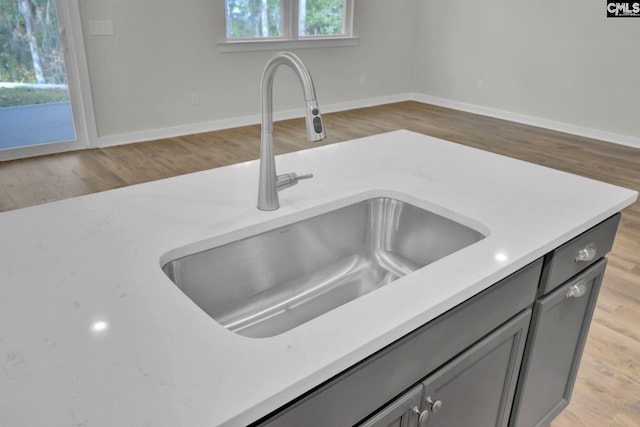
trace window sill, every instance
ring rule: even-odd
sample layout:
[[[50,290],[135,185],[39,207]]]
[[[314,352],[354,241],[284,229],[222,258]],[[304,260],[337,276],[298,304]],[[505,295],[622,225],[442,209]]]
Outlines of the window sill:
[[[287,40],[257,40],[227,41],[218,43],[218,50],[223,53],[246,52],[253,51],[276,50],[288,49],[307,48],[338,47],[353,46],[357,46],[359,41],[359,37],[336,37],[330,38],[326,38]]]

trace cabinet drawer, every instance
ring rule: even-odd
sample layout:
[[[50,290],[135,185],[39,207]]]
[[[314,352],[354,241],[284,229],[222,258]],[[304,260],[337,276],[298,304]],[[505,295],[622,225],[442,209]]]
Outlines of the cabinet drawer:
[[[547,257],[543,270],[540,295],[544,295],[592,264],[605,255],[611,250],[621,215],[618,213],[551,252]]]

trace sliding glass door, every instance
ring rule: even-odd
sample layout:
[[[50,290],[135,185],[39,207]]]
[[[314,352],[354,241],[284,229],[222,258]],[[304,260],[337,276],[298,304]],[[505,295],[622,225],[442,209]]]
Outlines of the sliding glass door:
[[[86,147],[86,138],[82,135],[84,127],[75,52],[70,46],[68,36],[70,24],[69,2],[50,0],[0,0],[0,160],[31,156]]]

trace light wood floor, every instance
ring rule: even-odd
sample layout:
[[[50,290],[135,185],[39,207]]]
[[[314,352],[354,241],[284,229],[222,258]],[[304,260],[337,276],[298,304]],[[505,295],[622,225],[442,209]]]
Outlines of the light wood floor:
[[[95,149],[0,163],[0,212],[240,162],[258,158],[260,126],[249,126],[240,128],[103,149]],[[329,136],[322,145],[398,129],[407,129],[630,188],[640,191],[640,150],[413,102],[404,102],[377,107],[325,115],[325,123]],[[640,204],[636,203],[624,212],[601,292],[571,404],[552,425],[553,427],[578,426],[608,427],[613,426],[640,427]],[[277,154],[313,147],[304,138],[305,132],[302,118],[277,123],[274,130]]]

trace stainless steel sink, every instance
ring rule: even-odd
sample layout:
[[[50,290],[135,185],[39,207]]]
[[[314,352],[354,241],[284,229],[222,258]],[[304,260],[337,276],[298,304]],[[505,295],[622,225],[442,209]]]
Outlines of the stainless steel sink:
[[[277,335],[359,297],[484,238],[483,234],[466,226],[416,206],[391,198],[373,198],[254,236],[173,260],[164,265],[163,270],[176,285],[209,315],[227,329],[247,337],[267,337]]]

